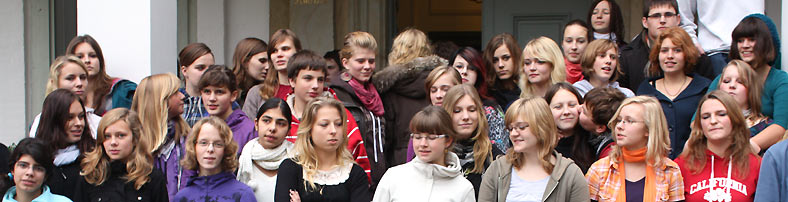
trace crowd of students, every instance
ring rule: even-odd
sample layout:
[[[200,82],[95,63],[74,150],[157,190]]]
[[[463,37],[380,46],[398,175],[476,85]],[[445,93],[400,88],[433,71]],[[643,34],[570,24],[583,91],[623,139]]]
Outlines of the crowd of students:
[[[643,32],[628,44],[622,35],[623,21],[620,9],[614,0],[596,0],[586,19],[567,22],[560,44],[545,36],[531,39],[522,50],[512,34],[502,33],[491,38],[482,52],[469,47],[456,48],[453,55],[438,57],[424,32],[408,28],[396,37],[385,68],[376,68],[377,40],[363,30],[346,34],[342,48],[322,56],[304,48],[295,33],[286,29],[277,30],[268,41],[249,37],[238,42],[231,67],[216,64],[211,49],[203,43],[189,44],[178,53],[178,76],[171,73],[149,75],[138,84],[107,74],[100,44],[89,35],[76,36],[67,47],[67,54],[53,60],[42,111],[32,124],[29,137],[20,141],[10,154],[0,154],[9,169],[0,179],[0,191],[6,201],[397,201],[788,201],[787,162],[788,142],[782,141],[788,121],[788,74],[781,70],[779,37],[773,22],[764,15],[738,11],[741,21],[726,32],[731,38],[704,52],[708,29],[718,34],[721,30],[702,23],[698,36],[679,27],[688,14],[709,12],[695,1],[646,0],[643,12]],[[700,15],[700,22],[711,20]]]

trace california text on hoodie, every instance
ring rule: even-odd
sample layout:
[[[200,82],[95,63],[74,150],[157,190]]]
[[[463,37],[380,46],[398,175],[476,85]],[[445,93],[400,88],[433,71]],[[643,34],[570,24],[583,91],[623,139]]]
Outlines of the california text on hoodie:
[[[234,175],[229,172],[220,172],[220,173],[208,176],[202,176],[194,177],[190,179],[187,186],[176,194],[172,201],[173,202],[196,202],[200,201],[223,202],[256,202],[254,194],[251,188],[244,184],[236,180]]]
[[[474,202],[475,200],[473,185],[463,177],[459,159],[452,151],[446,154],[447,167],[436,164],[426,163],[417,158],[405,164],[390,168],[382,178],[376,191],[373,202],[408,201],[419,202],[444,202],[448,201],[455,202]]]
[[[542,201],[589,201],[588,185],[582,171],[572,160],[561,156],[561,154],[554,151],[553,155],[557,159],[543,195]],[[494,161],[484,174],[478,201],[491,202],[504,202],[509,191],[512,175],[513,165],[509,163],[505,157]]]
[[[125,177],[128,173],[125,163],[118,161],[110,163],[110,172],[108,178],[101,185],[95,186],[88,183],[82,176],[76,187],[74,199],[75,202],[133,202],[141,201],[144,202],[168,202],[168,198],[165,179],[163,174],[157,169],[153,169],[149,176],[149,181],[142,186],[139,190],[135,189],[134,182],[127,183]]]
[[[706,160],[705,165],[700,173],[694,174],[689,168],[688,163],[683,155],[674,160],[680,167],[684,182],[685,197],[686,201],[707,201],[711,202],[716,201],[753,201],[759,174],[761,158],[754,154],[749,154],[749,169],[746,178],[738,178],[736,168],[729,160],[715,154],[709,150],[706,150]]]

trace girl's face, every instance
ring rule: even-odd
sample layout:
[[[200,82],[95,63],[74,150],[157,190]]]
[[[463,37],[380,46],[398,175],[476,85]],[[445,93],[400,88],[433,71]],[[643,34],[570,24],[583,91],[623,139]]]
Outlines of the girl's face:
[[[609,49],[603,53],[596,56],[593,65],[593,77],[598,80],[608,82],[614,74],[616,70],[617,62],[617,53],[615,49]]]
[[[452,87],[456,85],[453,80],[450,73],[445,73],[437,78],[430,88],[430,92],[429,92],[431,103],[436,106],[442,106],[443,99],[447,91]]]
[[[198,85],[200,78],[204,72],[210,65],[214,65],[215,61],[214,60],[214,56],[211,54],[206,54],[196,59],[193,63],[188,66],[182,66],[181,70],[184,77],[186,81],[186,85],[196,88]],[[199,96],[197,95],[190,95],[193,96]]]
[[[553,115],[554,120],[559,130],[566,131],[574,129],[578,122],[580,104],[576,96],[566,89],[562,89],[555,93],[555,94],[551,100],[550,105],[551,111]]]
[[[668,73],[678,72],[682,72],[685,65],[685,59],[683,49],[679,46],[674,45],[674,44],[670,38],[665,38],[662,43],[659,53],[659,58],[660,66],[663,72]]]
[[[449,147],[451,143],[451,138],[443,134],[415,133],[411,135],[414,151],[419,159],[420,160],[426,163],[442,165],[445,165],[445,158],[446,152]]]
[[[70,144],[76,143],[80,140],[84,130],[85,130],[85,113],[83,107],[77,99],[70,105],[69,112],[69,117],[66,123],[65,129],[67,136],[66,141]]]
[[[367,82],[371,77],[375,69],[375,53],[372,49],[359,48],[355,48],[352,53],[351,57],[347,59],[342,59],[343,66],[344,66],[348,69],[348,73],[355,79],[361,82]]]
[[[247,68],[247,73],[253,78],[258,81],[262,81],[264,80],[269,68],[269,60],[267,52],[261,52],[254,55],[250,58],[248,63],[246,64]]]
[[[210,124],[203,124],[196,139],[195,152],[199,167],[199,175],[204,176],[213,175],[221,172],[221,166],[224,155],[224,148],[226,144],[222,139],[220,132],[217,128]]]
[[[96,52],[90,44],[84,42],[77,45],[74,50],[73,54],[77,56],[87,67],[88,73],[91,77],[99,73],[101,64]]]
[[[564,56],[569,62],[577,64],[580,63],[581,57],[582,54],[589,42],[587,35],[588,30],[586,30],[583,26],[577,25],[570,25],[565,28],[564,33],[564,37],[562,41],[562,47],[564,51]]]
[[[702,131],[707,139],[712,142],[729,141],[731,138],[732,125],[727,111],[725,107],[719,100],[713,99],[708,99],[702,103],[700,114]]]
[[[464,58],[459,55],[457,55],[453,64],[452,65],[460,74],[462,79],[462,83],[464,84],[468,84],[472,86],[474,86],[477,80],[477,72],[471,69],[468,62]]]
[[[102,143],[106,153],[109,157],[111,161],[121,160],[125,162],[133,150],[134,146],[133,139],[133,135],[129,126],[126,122],[121,120],[111,124],[105,129],[104,134],[104,139],[103,143]]]
[[[291,38],[288,38],[281,43],[275,45],[275,49],[272,51],[271,55],[275,70],[280,71],[286,71],[288,61],[291,56],[297,52],[297,51]]]
[[[592,25],[591,25],[593,29],[597,32],[605,34],[610,32],[610,27],[609,29],[610,24],[611,8],[609,2],[605,1],[602,1],[597,4],[592,12],[591,21]],[[622,36],[617,36],[620,37]]]
[[[633,103],[627,105],[622,108],[617,118],[615,118],[615,132],[616,144],[631,150],[639,149],[646,146],[648,142],[648,129],[644,121],[644,117],[643,112],[645,109],[643,105],[638,103]]]
[[[722,74],[719,85],[719,89],[731,95],[737,102],[742,109],[750,109],[747,97],[748,91],[747,86],[745,86],[744,79],[740,76],[739,71],[737,66],[733,65],[729,65],[729,66],[725,68]]]
[[[320,152],[329,152],[334,153],[344,140],[343,123],[340,113],[336,107],[325,106],[318,109],[315,117],[315,121],[312,126],[311,137],[314,148]]]
[[[546,82],[550,82],[551,78],[552,64],[546,61],[538,59],[527,53],[524,53],[523,66],[522,71],[522,75],[527,76],[528,82],[534,84],[543,84]]]
[[[457,133],[458,140],[464,140],[472,137],[474,133],[478,128],[479,116],[479,106],[477,106],[471,97],[467,95],[461,97],[452,110],[451,116],[452,116],[454,128]]]
[[[77,64],[69,62],[62,65],[58,79],[58,88],[67,89],[71,91],[78,96],[83,98],[86,96],[85,91],[87,89],[88,83],[87,77],[88,77],[87,73]]]
[[[493,59],[492,63],[495,69],[498,79],[503,80],[510,79],[513,75],[515,70],[515,66],[514,61],[509,50],[505,45],[500,45],[494,52]]]
[[[289,131],[290,124],[287,120],[282,113],[280,108],[271,108],[266,111],[258,118],[255,126],[259,136],[258,141],[265,149],[273,149],[277,147],[282,144],[285,138]]]
[[[170,95],[168,99],[167,98],[168,106],[168,119],[172,119],[173,117],[180,116],[184,111],[184,101],[185,95],[179,91],[176,91],[174,94]]]
[[[13,173],[13,180],[15,184],[17,193],[24,192],[32,194],[39,193],[43,184],[46,173],[46,169],[41,165],[34,160],[30,155],[26,154],[22,154],[14,166],[11,172]]]
[[[207,112],[211,115],[220,117],[222,119],[226,119],[232,112],[232,104],[239,94],[237,90],[232,92],[228,87],[206,86],[201,91],[201,96]]]
[[[736,40],[737,45],[739,50],[739,55],[742,60],[750,64],[752,64],[755,59],[755,54],[754,49],[756,45],[756,41],[751,37],[743,37]],[[752,68],[756,68],[758,67],[754,67]]]
[[[514,151],[522,153],[535,151],[537,149],[538,139],[533,132],[528,122],[522,117],[518,117],[515,121],[510,124],[507,129],[509,132],[512,143],[512,147]]]

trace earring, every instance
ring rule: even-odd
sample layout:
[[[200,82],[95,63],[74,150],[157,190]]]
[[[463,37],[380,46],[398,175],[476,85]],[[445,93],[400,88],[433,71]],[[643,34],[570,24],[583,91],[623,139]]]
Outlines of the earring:
[[[13,174],[9,172],[7,175],[12,182],[13,180]]]

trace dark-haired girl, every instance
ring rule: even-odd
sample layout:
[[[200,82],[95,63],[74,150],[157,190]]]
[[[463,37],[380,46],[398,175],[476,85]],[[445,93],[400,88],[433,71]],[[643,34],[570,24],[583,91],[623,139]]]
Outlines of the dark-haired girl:
[[[15,147],[10,159],[9,165],[12,171],[6,176],[0,177],[0,191],[5,194],[2,199],[3,202],[71,202],[71,200],[64,196],[52,193],[47,185],[42,184],[49,178],[54,177],[53,172],[54,166],[52,163],[53,156],[46,142],[38,139],[29,138],[25,138]]]

